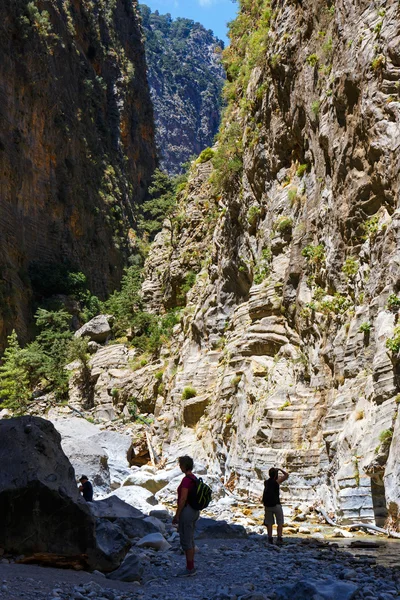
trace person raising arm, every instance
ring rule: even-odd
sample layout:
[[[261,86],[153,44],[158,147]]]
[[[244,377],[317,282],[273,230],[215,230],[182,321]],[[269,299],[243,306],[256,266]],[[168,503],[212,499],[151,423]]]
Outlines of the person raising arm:
[[[289,474],[287,472],[280,468],[277,469],[277,471],[281,473],[281,475],[278,475],[277,482],[278,480],[278,484],[280,484],[287,480],[289,478]]]
[[[271,468],[269,471],[269,479],[264,482],[264,491],[262,501],[265,508],[265,514],[264,525],[266,525],[268,534],[268,543],[273,544],[273,525],[276,521],[277,529],[277,544],[279,545],[283,543],[282,532],[283,534],[284,517],[280,499],[280,484],[288,479],[289,475],[287,472],[280,468]]]

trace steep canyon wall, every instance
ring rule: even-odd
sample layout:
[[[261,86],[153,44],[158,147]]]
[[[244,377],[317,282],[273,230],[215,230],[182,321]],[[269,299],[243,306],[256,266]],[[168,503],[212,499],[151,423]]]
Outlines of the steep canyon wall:
[[[148,259],[144,295],[150,309],[161,312],[182,303],[182,285],[196,272],[196,282],[187,295],[183,316],[170,345],[163,350],[165,388],[155,404],[155,426],[166,450],[188,449],[238,489],[259,494],[268,467],[280,464],[292,473],[283,495],[288,506],[302,501],[319,502],[344,520],[397,520],[400,500],[399,372],[396,341],[400,285],[399,145],[400,141],[400,11],[398,1],[379,2],[339,0],[331,4],[313,0],[258,2],[242,1],[241,15],[231,31],[232,43],[228,58],[228,77],[234,92],[225,116],[219,152],[228,138],[226,172],[233,172],[220,185],[210,184],[211,162],[194,167],[187,191],[180,197],[179,218],[167,223],[157,238]]]
[[[0,6],[0,222],[1,230],[0,255],[0,341],[15,326],[22,339],[26,337],[31,307],[31,279],[46,266],[68,265],[86,275],[91,291],[102,297],[118,283],[133,238],[128,229],[133,226],[135,207],[142,198],[155,165],[155,150],[152,107],[146,77],[146,67],[136,0],[91,1],[59,0],[5,0]]]

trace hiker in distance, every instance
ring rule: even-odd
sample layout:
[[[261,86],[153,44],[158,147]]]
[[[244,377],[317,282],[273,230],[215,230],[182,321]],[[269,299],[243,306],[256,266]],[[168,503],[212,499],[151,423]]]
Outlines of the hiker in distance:
[[[180,469],[185,474],[177,490],[178,496],[178,506],[172,522],[178,525],[181,547],[185,551],[186,559],[186,569],[178,573],[177,576],[186,577],[196,575],[196,570],[194,564],[195,544],[194,540],[195,524],[199,517],[199,510],[196,510],[190,506],[189,501],[190,494],[196,487],[197,478],[192,474],[193,466],[193,459],[188,456],[183,456],[178,459]]]
[[[280,499],[280,484],[288,479],[289,474],[282,469],[278,468],[271,468],[269,471],[269,479],[264,482],[264,489],[262,501],[265,508],[265,516],[264,523],[267,527],[268,537],[268,542],[273,544],[273,527],[274,521],[276,521],[277,527],[277,543],[281,544],[283,541],[282,535],[284,522],[284,517]]]
[[[93,500],[93,489],[92,485],[88,479],[87,475],[82,475],[79,481],[81,484],[78,489],[83,496],[84,499],[88,502],[92,502]]]

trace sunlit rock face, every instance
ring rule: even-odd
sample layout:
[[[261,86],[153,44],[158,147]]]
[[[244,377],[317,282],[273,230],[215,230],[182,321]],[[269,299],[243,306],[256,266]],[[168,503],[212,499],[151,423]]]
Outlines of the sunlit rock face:
[[[118,0],[111,5],[100,0],[94,2],[30,3],[7,0],[1,4],[0,15],[3,28],[0,43],[1,64],[0,69],[1,124],[0,143],[0,275],[1,281],[0,342],[14,325],[21,337],[25,338],[31,303],[32,281],[41,277],[45,266],[70,265],[73,270],[84,272],[94,293],[103,296],[119,282],[125,260],[131,244],[129,228],[133,226],[134,207],[142,198],[155,164],[155,151],[152,107],[147,83],[144,51],[139,23],[137,3]]]
[[[211,163],[194,166],[187,191],[180,197],[179,219],[167,224],[157,238],[148,260],[144,294],[150,310],[159,311],[184,304],[183,316],[171,344],[164,348],[164,389],[157,403],[156,427],[165,450],[172,452],[184,440],[187,447],[240,490],[247,490],[259,496],[268,467],[281,465],[292,474],[282,493],[288,508],[304,501],[321,504],[345,522],[397,520],[399,503],[398,412],[399,391],[397,351],[387,347],[387,340],[395,338],[400,300],[400,267],[399,156],[400,122],[398,41],[400,33],[398,3],[389,1],[381,11],[370,3],[343,0],[330,9],[318,2],[271,2],[272,16],[263,59],[253,66],[243,95],[246,110],[233,103],[231,120],[240,124],[243,144],[243,173],[217,194],[208,181]],[[181,297],[190,273],[197,273],[195,285]]]
[[[172,19],[170,14],[160,15],[158,11],[153,12],[143,3],[141,10],[148,68],[148,77],[154,109],[156,128],[156,138],[161,168],[172,175],[176,175],[184,170],[183,164],[212,144],[219,127],[222,100],[221,93],[225,75],[221,60],[221,54],[224,43],[199,23],[184,18]]]

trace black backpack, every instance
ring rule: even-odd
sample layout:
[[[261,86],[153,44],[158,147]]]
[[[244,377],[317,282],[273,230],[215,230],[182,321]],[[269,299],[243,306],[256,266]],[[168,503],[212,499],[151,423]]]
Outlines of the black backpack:
[[[194,476],[186,475],[195,483],[189,491],[188,498],[188,504],[195,510],[202,510],[210,504],[212,496],[212,490],[207,484],[203,482],[202,478],[197,478]]]

